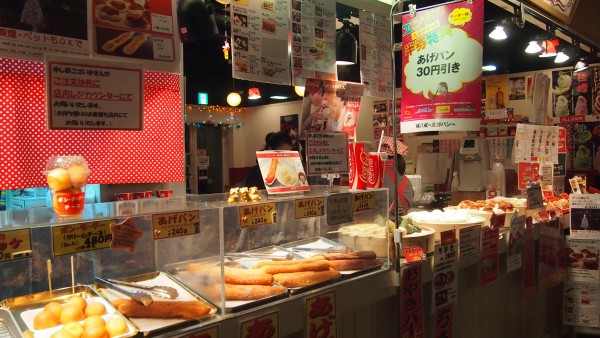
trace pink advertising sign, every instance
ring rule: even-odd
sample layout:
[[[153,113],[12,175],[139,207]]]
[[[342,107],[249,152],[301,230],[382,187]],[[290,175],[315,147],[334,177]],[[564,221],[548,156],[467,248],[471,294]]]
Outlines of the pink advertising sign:
[[[472,4],[465,2],[455,3],[417,12],[415,16],[407,14],[402,17],[402,87],[401,128],[402,132],[479,130],[481,115],[481,79],[483,27],[483,2],[477,1]]]

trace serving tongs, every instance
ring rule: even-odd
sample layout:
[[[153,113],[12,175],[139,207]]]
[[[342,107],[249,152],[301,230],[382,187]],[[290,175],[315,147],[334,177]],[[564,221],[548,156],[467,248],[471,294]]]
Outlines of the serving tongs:
[[[153,303],[152,297],[146,292],[138,290],[131,290],[123,288],[106,280],[99,277],[95,277],[95,281],[100,284],[104,286],[119,292],[129,297],[134,301],[145,306],[147,306]]]
[[[233,252],[229,253],[226,253],[225,257],[238,258],[249,258],[268,259],[276,261],[279,261],[292,260],[294,257],[292,253],[288,253],[285,255],[278,255],[263,253],[240,253]]]
[[[311,252],[328,253],[346,253],[353,252],[351,251],[353,250],[348,247],[344,246],[336,246],[324,248],[315,247],[313,248],[311,247],[298,246],[294,247],[289,248],[294,251],[307,251]]]
[[[175,288],[167,286],[158,285],[154,286],[150,286],[118,280],[112,279],[106,279],[108,282],[133,288],[140,289],[144,290],[159,298],[168,299],[174,300],[178,297],[178,292]]]

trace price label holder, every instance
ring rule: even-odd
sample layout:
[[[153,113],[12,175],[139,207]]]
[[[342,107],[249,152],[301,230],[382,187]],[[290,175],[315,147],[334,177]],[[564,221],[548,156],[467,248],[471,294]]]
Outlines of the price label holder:
[[[152,215],[153,238],[156,240],[191,235],[199,233],[199,223],[200,217],[199,210],[188,210],[179,212],[155,214]]]
[[[323,197],[319,197],[315,198],[296,199],[294,202],[295,207],[294,218],[299,219],[313,217],[319,217],[324,215],[324,208],[325,202]]]
[[[112,235],[110,231],[110,223],[116,223],[115,219],[107,220],[56,226],[52,227],[51,231],[52,233],[53,255],[58,256],[87,251],[109,248],[112,240]]]
[[[18,229],[20,230],[0,231],[0,263],[19,259],[32,257],[31,242],[31,234],[30,229]]]
[[[352,209],[354,213],[372,210],[375,208],[375,192],[364,192],[362,193],[357,193],[353,194],[353,198]]]
[[[336,225],[354,221],[353,214],[353,197],[351,193],[340,193],[338,194],[334,194],[327,197],[327,221],[328,225]]]
[[[421,247],[411,247],[407,248],[403,248],[402,250],[407,263],[414,263],[424,261],[426,260],[426,255],[424,251]]]
[[[267,203],[254,204],[241,206],[240,205],[239,210],[240,227],[244,228],[277,223],[277,207],[276,202],[269,202]]]
[[[240,333],[240,338],[254,337],[267,338],[279,338],[279,312],[274,312],[262,316],[253,318],[249,320],[241,322]]]

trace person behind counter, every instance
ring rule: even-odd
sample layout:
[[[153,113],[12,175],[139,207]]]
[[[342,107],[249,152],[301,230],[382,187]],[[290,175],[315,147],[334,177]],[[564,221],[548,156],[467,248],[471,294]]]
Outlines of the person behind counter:
[[[393,158],[389,159],[386,163],[384,170],[384,187],[389,188],[389,196],[390,206],[389,211],[392,216],[395,210],[397,210],[399,216],[407,214],[411,206],[414,195],[412,184],[405,174],[406,164],[404,156],[396,152],[397,160],[397,182],[394,173],[394,162]],[[397,185],[398,189],[398,207],[394,208],[395,203],[394,190],[394,185]]]
[[[265,140],[266,144],[262,150],[292,150],[292,140],[291,136],[287,133],[279,131],[281,132],[271,132],[266,135]],[[239,185],[244,186],[251,187],[255,186],[262,190],[266,188],[261,174],[259,165],[257,164],[251,168],[247,176]]]

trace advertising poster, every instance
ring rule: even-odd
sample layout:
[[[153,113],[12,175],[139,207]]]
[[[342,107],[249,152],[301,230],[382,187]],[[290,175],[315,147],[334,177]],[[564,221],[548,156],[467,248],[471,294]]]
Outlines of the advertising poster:
[[[572,110],[575,116],[584,116],[592,114],[592,105],[593,101],[592,94],[592,68],[588,68],[580,71],[573,72],[573,81],[572,90],[573,98],[572,103],[573,105]]]
[[[292,79],[293,85],[306,86],[307,78],[315,78],[333,80],[337,78],[335,43],[336,32],[335,21],[335,1],[327,0],[291,0],[292,61],[293,73]],[[284,17],[288,21],[287,11]],[[282,2],[288,4],[288,0]],[[286,38],[288,33],[286,28]]]
[[[87,59],[78,59],[55,56],[46,58],[47,88],[46,92],[47,100],[48,125],[49,129],[68,129],[143,130],[143,113],[142,105],[143,99],[143,69],[141,65],[120,63]]]
[[[553,116],[558,117],[565,117],[570,115],[574,115],[572,111],[572,86],[573,82],[572,73],[570,70],[564,70],[560,71],[552,71],[552,106]]]
[[[525,77],[512,77],[510,78],[509,79],[509,100],[524,100],[526,96],[525,79]]]
[[[348,138],[346,133],[334,132],[307,132],[306,153],[307,169],[308,175],[314,175],[340,173],[346,173],[349,169],[348,161],[349,157],[348,152]]]
[[[560,128],[553,126],[528,125],[519,123],[517,126],[514,143],[515,159],[516,162],[526,162],[537,161],[543,157],[547,162],[558,163],[558,147],[560,143]]]
[[[292,193],[302,191],[309,191],[310,189],[308,185],[306,173],[304,171],[300,157],[300,154],[296,151],[256,151],[259,167],[268,193],[273,194]]]
[[[302,114],[300,130],[300,138],[304,140],[306,131],[333,131],[344,132],[348,134],[348,138],[354,139],[356,126],[360,107],[360,101],[363,94],[364,86],[360,84],[309,78],[306,82],[305,94],[302,105]]]
[[[508,82],[506,76],[493,76],[486,78],[485,82],[486,100],[486,117],[491,116],[496,116],[500,113],[505,114],[505,110],[508,105],[508,97],[507,93],[508,89]]]
[[[600,327],[600,316],[597,315],[600,311],[599,295],[600,293],[598,282],[591,283],[568,281],[564,284],[563,303],[563,323],[567,325],[587,326],[594,327]]]
[[[416,12],[415,16],[407,14],[402,17],[402,90],[401,127],[403,132],[443,131],[460,131],[479,130],[481,115],[481,72],[483,49],[482,45],[483,33],[483,3],[477,2],[470,4],[466,2],[459,2]]]
[[[590,68],[590,72],[592,77],[592,81],[591,82],[593,86],[592,91],[592,113],[596,115],[600,115],[600,66],[595,66]]]
[[[391,47],[390,24],[389,19],[361,10],[359,13],[360,26],[359,24],[359,36],[361,37],[359,43],[359,50],[361,81],[365,86],[365,95],[391,99],[392,95],[392,77],[390,75],[392,71],[391,58]]]
[[[233,72],[233,77],[238,79],[290,85],[288,40],[289,30],[289,2],[270,0],[261,1],[253,0],[231,2],[232,28],[231,32]]]
[[[597,240],[591,239],[578,239],[571,236],[567,236],[567,249],[566,249],[568,264],[568,277],[570,281],[599,283],[599,270],[598,259],[600,252],[600,244]]]
[[[401,294],[401,331],[404,337],[411,338],[424,337],[423,301],[423,288],[422,263],[414,263],[402,269]]]
[[[570,232],[571,236],[575,238],[587,238],[600,239],[600,194],[571,194],[570,199],[570,221],[571,225]]]
[[[172,4],[168,1],[155,1],[133,0],[127,1],[115,0],[113,1],[95,1],[92,9],[93,25],[93,49],[96,54],[119,57],[138,60],[157,61],[162,64],[156,70],[179,71],[177,50],[173,36],[175,31]],[[156,68],[148,62],[148,69]]]
[[[43,8],[40,1],[34,0],[21,1],[13,0],[0,1],[0,55],[22,59],[42,61],[45,54],[60,54],[74,56],[89,55],[88,30],[87,20],[88,0],[79,0],[69,1],[69,5],[65,6],[61,1],[45,1]]]
[[[568,156],[567,157],[567,169],[600,169],[600,123],[596,122],[586,122],[584,123],[574,123],[564,124],[560,125],[566,129],[567,137],[567,141],[566,143]]]

